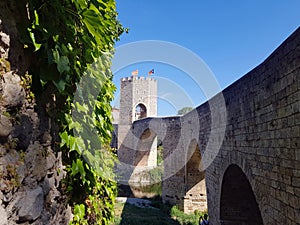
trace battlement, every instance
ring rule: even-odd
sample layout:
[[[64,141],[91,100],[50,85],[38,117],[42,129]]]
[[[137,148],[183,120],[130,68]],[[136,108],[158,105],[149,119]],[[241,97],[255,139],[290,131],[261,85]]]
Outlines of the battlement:
[[[134,76],[128,76],[130,77],[125,77],[120,79],[122,83],[123,82],[130,82],[134,80],[135,81],[139,80],[144,81],[142,80],[151,81],[157,82],[157,80],[154,80],[156,79],[150,77]]]

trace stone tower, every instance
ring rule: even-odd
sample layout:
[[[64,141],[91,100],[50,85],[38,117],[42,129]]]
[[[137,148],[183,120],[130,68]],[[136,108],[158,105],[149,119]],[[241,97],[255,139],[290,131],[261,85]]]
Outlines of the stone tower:
[[[148,152],[147,157],[138,156],[140,149],[136,147],[138,143],[135,143],[132,137],[130,137],[133,128],[132,127],[133,121],[148,117],[157,117],[157,82],[154,78],[148,77],[131,76],[129,77],[121,78],[119,119],[118,120],[118,154],[120,161],[126,162],[131,164],[135,166],[146,166],[155,167],[157,162],[156,157],[157,157],[156,138],[153,142],[153,147],[150,149],[143,149],[142,153]],[[139,162],[135,161],[140,157],[142,158]]]
[[[120,105],[119,124],[126,125],[131,125],[133,121],[143,118],[148,117],[153,117],[157,116],[157,82],[154,78],[146,77],[130,76],[132,77],[121,78],[120,101]]]

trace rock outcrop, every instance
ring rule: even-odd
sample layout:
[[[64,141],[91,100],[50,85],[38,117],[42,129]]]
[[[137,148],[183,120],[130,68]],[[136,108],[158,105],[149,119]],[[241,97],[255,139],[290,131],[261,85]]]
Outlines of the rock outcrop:
[[[22,4],[22,0],[18,6],[14,5],[14,1],[1,1],[0,4],[0,225],[27,224],[67,224],[71,216],[71,210],[67,203],[62,184],[62,180],[65,175],[64,168],[62,164],[62,156],[61,152],[54,150],[57,138],[57,129],[54,124],[53,120],[46,111],[45,105],[52,105],[48,102],[48,99],[35,97],[30,92],[28,78],[26,81],[27,66],[32,58],[24,53],[24,49],[19,39],[17,29],[17,25],[23,12],[19,12]]]

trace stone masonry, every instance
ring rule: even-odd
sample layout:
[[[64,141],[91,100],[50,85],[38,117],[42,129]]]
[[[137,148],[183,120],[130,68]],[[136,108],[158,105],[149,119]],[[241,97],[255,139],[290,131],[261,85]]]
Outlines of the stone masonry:
[[[211,224],[218,225],[248,225],[299,224],[300,218],[300,27],[261,64],[240,79],[208,101],[182,117],[152,118],[145,118],[134,122],[130,128],[131,138],[137,139],[130,145],[132,151],[127,152],[127,163],[134,165],[135,150],[139,151],[139,139],[145,131],[151,139],[156,135],[162,138],[164,159],[163,200],[172,204],[176,204],[186,212],[191,212],[199,206],[203,207],[206,196]],[[221,107],[224,102],[225,110]]]
[[[141,140],[139,150],[141,151],[132,151],[133,142],[135,141],[134,138],[130,138],[132,129],[131,128],[133,121],[148,117],[152,117],[157,115],[157,82],[155,79],[148,77],[132,76],[121,79],[120,100],[120,106],[118,118],[118,123],[115,127],[115,133],[117,130],[117,140],[115,140],[115,146],[117,141],[118,155],[120,161],[134,166],[135,173],[141,172],[145,167],[150,168],[157,166],[157,140],[155,136],[151,140],[151,145],[149,148],[149,133],[138,138]],[[129,159],[130,152],[134,153],[133,157]],[[129,162],[128,162],[128,160],[139,159]]]

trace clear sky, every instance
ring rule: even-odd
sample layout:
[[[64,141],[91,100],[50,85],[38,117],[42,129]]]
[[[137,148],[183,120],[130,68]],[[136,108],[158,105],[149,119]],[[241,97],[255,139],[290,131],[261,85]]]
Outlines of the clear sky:
[[[188,49],[201,57],[214,74],[222,90],[241,77],[263,61],[272,52],[300,25],[300,0],[294,0],[212,0],[190,0],[186,1],[178,0],[117,0],[117,9],[122,25],[130,29],[128,34],[123,34],[116,47],[133,42],[145,40],[157,40],[175,43]],[[182,107],[187,106],[195,107],[207,100],[197,85],[181,70],[172,66],[155,62],[146,62],[129,65],[120,70],[116,71],[114,81],[119,89],[119,78],[130,76],[132,71],[139,69],[139,76],[147,76],[148,71],[154,68],[156,72],[152,76],[160,82],[159,95],[158,116],[173,115]],[[185,92],[187,99],[178,101],[174,100],[180,91]],[[117,91],[113,106],[118,106],[118,97],[119,91]]]

